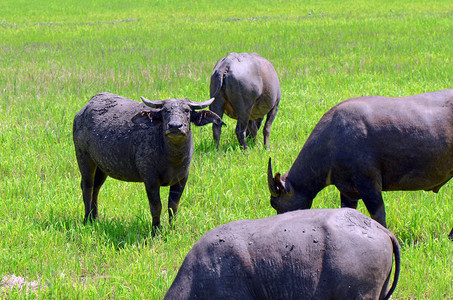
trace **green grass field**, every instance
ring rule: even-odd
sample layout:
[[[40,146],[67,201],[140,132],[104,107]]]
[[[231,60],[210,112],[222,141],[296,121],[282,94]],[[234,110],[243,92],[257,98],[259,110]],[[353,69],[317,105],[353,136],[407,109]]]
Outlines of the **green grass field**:
[[[14,274],[42,284],[43,289],[30,293],[14,290],[8,294],[10,298],[72,299],[161,299],[172,282],[184,257],[198,239],[210,229],[233,220],[260,218],[276,214],[270,206],[266,175],[268,157],[272,157],[275,171],[285,172],[292,165],[310,132],[324,112],[343,99],[365,95],[401,96],[451,88],[453,75],[453,1],[249,1],[245,6],[243,1],[124,1],[5,0],[0,3],[0,249],[0,278]],[[91,225],[82,225],[84,210],[72,138],[72,118],[94,94],[106,91],[134,99],[144,96],[150,99],[183,98],[199,101],[208,100],[210,75],[217,60],[231,52],[258,52],[273,63],[279,76],[282,90],[282,101],[272,129],[269,152],[263,149],[262,134],[248,152],[241,151],[234,133],[235,121],[226,117],[219,151],[215,149],[210,125],[193,129],[195,150],[188,183],[184,192],[174,230],[168,227],[168,215],[164,212],[162,234],[151,238],[151,217],[143,184],[129,183],[108,179],[100,194],[100,220]],[[446,238],[453,225],[453,185],[451,181],[436,194],[429,192],[384,192],[389,229],[395,233],[402,247],[402,272],[393,299],[453,299],[453,244]],[[339,194],[334,187],[327,187],[315,198],[313,208],[334,208],[340,205]],[[163,206],[167,204],[168,188],[162,188]],[[367,214],[361,202],[358,209]]]

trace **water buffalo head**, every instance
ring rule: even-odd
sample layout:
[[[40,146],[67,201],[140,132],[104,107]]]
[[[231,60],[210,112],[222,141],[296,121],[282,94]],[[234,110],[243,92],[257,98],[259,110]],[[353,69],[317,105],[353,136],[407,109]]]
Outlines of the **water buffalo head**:
[[[154,110],[145,113],[151,118],[162,121],[164,130],[167,137],[173,140],[177,140],[185,137],[189,135],[191,131],[190,126],[191,122],[198,126],[202,126],[210,123],[221,124],[223,123],[220,117],[216,114],[208,110],[196,111],[198,109],[202,109],[209,106],[214,100],[214,98],[204,102],[195,102],[188,99],[168,99],[161,101],[149,100],[141,96],[142,101]]]
[[[279,214],[290,211],[301,209],[306,209],[311,207],[312,203],[313,197],[308,195],[303,190],[295,189],[292,185],[287,179],[287,173],[281,175],[280,173],[276,173],[274,178],[272,169],[271,158],[269,158],[268,167],[268,184],[271,195],[271,205],[277,212]]]

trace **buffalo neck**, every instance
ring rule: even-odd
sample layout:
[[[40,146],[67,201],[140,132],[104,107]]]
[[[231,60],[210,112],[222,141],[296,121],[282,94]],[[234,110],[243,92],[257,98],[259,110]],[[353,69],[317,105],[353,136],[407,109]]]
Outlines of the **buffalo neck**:
[[[169,161],[175,164],[186,163],[190,163],[193,153],[193,142],[190,130],[189,132],[185,137],[180,139],[176,139],[164,138],[164,147]]]
[[[286,180],[288,181],[295,190],[302,191],[306,194],[314,198],[318,192],[328,185],[330,184],[330,156],[327,147],[322,147],[317,143],[311,142],[310,138],[309,138],[299,154],[293,165],[288,172]]]

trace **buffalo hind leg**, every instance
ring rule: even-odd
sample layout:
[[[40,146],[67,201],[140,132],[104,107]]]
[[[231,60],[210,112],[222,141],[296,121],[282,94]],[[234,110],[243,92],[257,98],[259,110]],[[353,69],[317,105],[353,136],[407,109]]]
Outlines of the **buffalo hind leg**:
[[[251,140],[254,141],[255,141],[257,134],[262,122],[262,118],[258,118],[260,119],[249,120],[246,133],[246,137]]]
[[[235,132],[240,145],[242,146],[245,151],[246,149],[247,151],[248,147],[246,139],[246,132],[248,121],[249,120],[242,120],[238,119],[238,120]]]
[[[187,177],[186,177],[178,183],[170,187],[168,205],[169,223],[171,227],[173,219],[175,216],[176,218],[177,210],[178,212],[179,202],[181,197],[187,181]]]
[[[248,149],[246,138],[246,132],[250,117],[252,107],[246,107],[247,100],[242,95],[241,91],[238,91],[232,84],[232,88],[227,88],[225,91],[225,99],[231,103],[235,103],[232,105],[237,117],[237,123],[235,131],[238,140],[240,145],[242,146],[244,150]]]
[[[375,180],[368,179],[366,180],[360,180],[360,182],[355,184],[356,187],[366,207],[370,214],[371,218],[375,220],[385,227],[386,227],[386,215],[384,203],[383,201],[381,187],[377,184]]]
[[[101,186],[103,185],[107,177],[107,175],[98,167],[97,166],[95,173],[93,191],[91,205],[91,215],[93,219],[97,219],[98,217],[98,197]]]
[[[220,94],[219,93],[216,97],[216,98],[209,108],[212,112],[216,113],[222,120],[223,117],[225,101],[224,97]],[[213,135],[214,140],[216,144],[217,150],[219,147],[221,132],[221,128],[223,124],[218,124],[213,123],[212,125]]]
[[[349,196],[343,193],[340,193],[341,205],[342,209],[344,207],[350,208],[357,209],[359,196]]]
[[[266,149],[269,149],[269,142],[271,127],[274,120],[276,116],[278,110],[278,106],[280,101],[280,98],[278,98],[274,106],[269,112],[267,115],[263,130],[264,145]]]
[[[81,152],[76,149],[76,153],[77,159],[78,164],[81,175],[81,183],[82,195],[84,203],[85,208],[84,225],[89,221],[93,221],[94,218],[93,211],[94,206],[92,200],[93,202],[94,179],[97,166],[94,161],[90,158],[88,154]]]

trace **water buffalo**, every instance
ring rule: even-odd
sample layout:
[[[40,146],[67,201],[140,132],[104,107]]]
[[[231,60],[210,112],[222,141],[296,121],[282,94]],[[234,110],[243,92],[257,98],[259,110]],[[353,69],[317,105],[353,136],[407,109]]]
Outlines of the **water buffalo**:
[[[88,103],[75,116],[73,126],[73,136],[77,160],[82,177],[81,185],[85,207],[85,216],[84,221],[96,219],[98,215],[98,193],[107,176],[130,182],[144,182],[151,210],[153,227],[159,226],[162,205],[160,198],[160,186],[170,186],[168,206],[170,224],[177,211],[180,198],[188,178],[190,164],[193,152],[193,143],[190,123],[200,126],[210,123],[221,123],[221,119],[214,113],[208,110],[200,111],[194,110],[207,107],[214,99],[202,103],[193,102],[187,99],[169,99],[162,101],[152,101],[141,97],[145,104],[116,95],[108,93],[101,93],[92,97]]]
[[[358,199],[362,199],[372,218],[386,227],[386,215],[381,191],[410,190],[423,190],[437,192],[453,175],[453,89],[439,91],[398,98],[371,96],[354,98],[343,101],[324,114],[311,133],[294,163],[288,172],[281,176],[277,173],[274,179],[270,158],[268,166],[268,183],[271,194],[271,205],[280,213],[293,210],[310,208],[314,197],[323,187],[334,184],[340,192],[342,207],[356,208]],[[453,240],[453,229],[448,236]]]
[[[164,299],[168,300],[201,299],[382,299],[388,299],[396,287],[400,269],[400,250],[398,242],[392,233],[378,223],[353,208],[332,209],[301,210],[261,219],[236,221],[218,227],[205,234],[193,247],[187,255],[174,281]],[[395,257],[395,271],[392,287],[388,290],[394,253]]]
[[[236,134],[240,145],[247,150],[246,134],[250,138],[255,139],[263,118],[267,114],[266,120],[263,131],[264,141],[265,148],[269,148],[269,137],[272,123],[276,115],[281,96],[279,80],[275,70],[271,63],[256,53],[231,53],[226,57],[222,58],[217,62],[211,77],[210,90],[210,96],[215,98],[214,102],[210,105],[210,110],[214,112],[222,118],[224,111],[230,118],[237,119]],[[221,125],[217,124],[213,124],[213,135],[218,149],[221,133]]]

